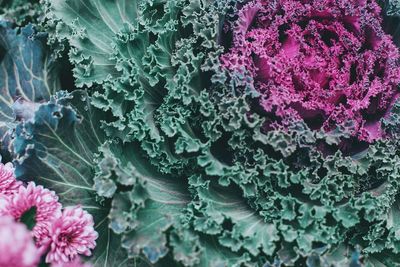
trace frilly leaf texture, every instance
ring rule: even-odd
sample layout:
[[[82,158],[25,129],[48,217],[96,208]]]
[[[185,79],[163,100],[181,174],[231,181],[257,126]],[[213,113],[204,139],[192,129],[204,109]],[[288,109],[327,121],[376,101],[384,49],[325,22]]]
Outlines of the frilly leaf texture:
[[[40,1],[34,0],[16,0],[12,1],[4,0],[0,0],[0,17],[8,21],[12,21],[14,23],[19,26],[24,26],[30,23],[33,23],[40,27],[39,23],[43,15],[43,11],[41,8]]]
[[[120,237],[112,233],[108,226],[108,215],[110,208],[110,203],[97,199],[93,185],[94,160],[97,149],[104,140],[104,136],[98,127],[99,118],[95,110],[90,105],[88,95],[83,91],[76,91],[69,93],[60,91],[54,96],[51,101],[40,105],[35,113],[33,118],[17,126],[13,146],[15,155],[16,174],[18,178],[23,180],[32,179],[36,182],[45,186],[51,190],[57,191],[61,201],[65,206],[79,204],[93,215],[99,235],[98,244],[94,252],[93,261],[93,266],[133,266],[128,263],[125,251],[121,247]]]
[[[93,257],[88,259],[95,266],[195,266],[203,267],[242,266],[399,266],[399,209],[400,137],[399,125],[400,103],[394,103],[390,114],[382,120],[382,127],[390,138],[380,139],[370,144],[356,143],[349,134],[354,125],[344,124],[328,132],[312,129],[302,120],[290,120],[266,124],[268,116],[255,104],[260,96],[246,72],[230,72],[220,66],[220,58],[228,46],[222,38],[225,25],[235,21],[238,11],[245,1],[223,0],[218,1],[198,0],[87,0],[44,0],[46,28],[52,48],[68,51],[74,70],[75,85],[83,89],[67,93],[57,87],[35,86],[35,95],[46,101],[35,106],[34,115],[17,124],[12,145],[17,174],[21,180],[33,179],[58,193],[64,205],[80,204],[94,216],[100,237]],[[388,16],[396,15],[394,0],[386,10]],[[30,101],[37,101],[28,87],[24,91]],[[47,65],[39,62],[33,66],[43,71]],[[13,39],[24,38],[25,29]],[[10,92],[5,99],[12,99],[15,93]]]

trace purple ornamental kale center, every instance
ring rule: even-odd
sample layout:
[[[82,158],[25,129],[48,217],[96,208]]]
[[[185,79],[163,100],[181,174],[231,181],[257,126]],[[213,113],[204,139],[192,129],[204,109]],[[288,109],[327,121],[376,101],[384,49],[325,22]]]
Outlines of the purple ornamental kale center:
[[[232,72],[241,72],[245,71],[251,75],[254,86],[261,95],[260,104],[265,111],[282,118],[288,117],[305,120],[313,129],[323,128],[328,131],[334,129],[337,125],[350,123],[353,127],[352,135],[363,141],[371,142],[383,136],[380,119],[387,114],[398,95],[398,85],[400,81],[400,54],[390,35],[386,34],[382,27],[381,8],[374,0],[255,0],[240,7],[237,20],[233,32],[233,43],[228,52],[221,57],[224,67]]]

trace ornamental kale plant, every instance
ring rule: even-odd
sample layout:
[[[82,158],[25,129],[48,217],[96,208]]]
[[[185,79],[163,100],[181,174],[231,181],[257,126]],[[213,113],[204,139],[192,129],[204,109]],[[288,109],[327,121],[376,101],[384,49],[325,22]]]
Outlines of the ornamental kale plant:
[[[324,128],[329,131],[341,124],[351,122],[354,126],[352,134],[364,141],[370,142],[381,137],[380,119],[385,115],[397,97],[397,86],[399,82],[399,52],[390,35],[386,34],[382,28],[381,9],[377,3],[368,1],[253,1],[241,7],[231,27],[232,39],[231,51],[223,56],[224,65],[233,72],[244,72],[253,79],[253,87],[261,94],[260,103],[265,112],[275,116],[299,116],[312,128]],[[226,31],[229,31],[229,24],[226,24]]]
[[[2,213],[1,223],[10,229],[20,228],[22,242],[16,253],[29,258],[29,266],[43,263],[81,265],[79,255],[91,266],[190,266],[194,267],[247,266],[400,266],[400,103],[398,86],[400,82],[400,5],[398,1],[360,0],[89,0],[56,0],[22,1],[0,3],[1,18],[0,27],[0,117],[1,155],[4,162],[12,161],[14,174],[19,181],[0,184],[4,191],[0,205],[13,214]],[[24,192],[32,187],[54,193],[53,205],[36,200],[35,208],[25,209],[26,203],[11,205],[15,187],[21,187]],[[50,207],[58,208],[50,221],[41,220],[39,215]],[[1,243],[0,253],[9,246]],[[8,265],[11,259],[0,257]],[[31,229],[34,242],[28,237]],[[28,2],[29,11],[22,6]]]

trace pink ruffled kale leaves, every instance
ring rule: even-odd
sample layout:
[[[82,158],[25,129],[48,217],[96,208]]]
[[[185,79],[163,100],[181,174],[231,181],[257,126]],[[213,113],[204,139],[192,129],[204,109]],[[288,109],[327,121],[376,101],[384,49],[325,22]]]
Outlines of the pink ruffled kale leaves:
[[[260,105],[267,112],[281,118],[302,119],[313,129],[333,130],[339,125],[352,125],[351,134],[361,141],[373,142],[383,136],[380,120],[387,114],[398,95],[397,85],[400,81],[400,54],[390,35],[386,34],[382,27],[381,9],[375,1],[364,0],[352,1],[283,0],[267,1],[260,0],[250,2],[241,7],[233,31],[232,47],[221,57],[222,65],[231,72],[250,75],[255,88],[260,94]]]

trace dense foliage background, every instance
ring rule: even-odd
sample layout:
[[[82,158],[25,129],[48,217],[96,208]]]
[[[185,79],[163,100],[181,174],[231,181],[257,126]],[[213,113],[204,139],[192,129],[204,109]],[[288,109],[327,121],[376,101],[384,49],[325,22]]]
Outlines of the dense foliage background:
[[[400,175],[400,103],[396,99],[389,114],[381,119],[384,137],[370,142],[355,140],[352,135],[353,127],[351,123],[338,124],[334,129],[315,129],[302,119],[287,119],[270,127],[271,117],[258,106],[259,95],[250,76],[244,72],[225,69],[219,58],[230,49],[228,25],[234,25],[241,7],[249,1],[242,0],[86,0],[50,0],[40,1],[0,1],[0,128],[3,161],[13,160],[19,180],[33,180],[56,192],[64,205],[80,204],[94,216],[99,237],[93,257],[87,259],[95,266],[372,266],[400,266],[400,207],[399,203]],[[398,18],[400,7],[397,1],[381,2],[384,30],[399,44]]]

